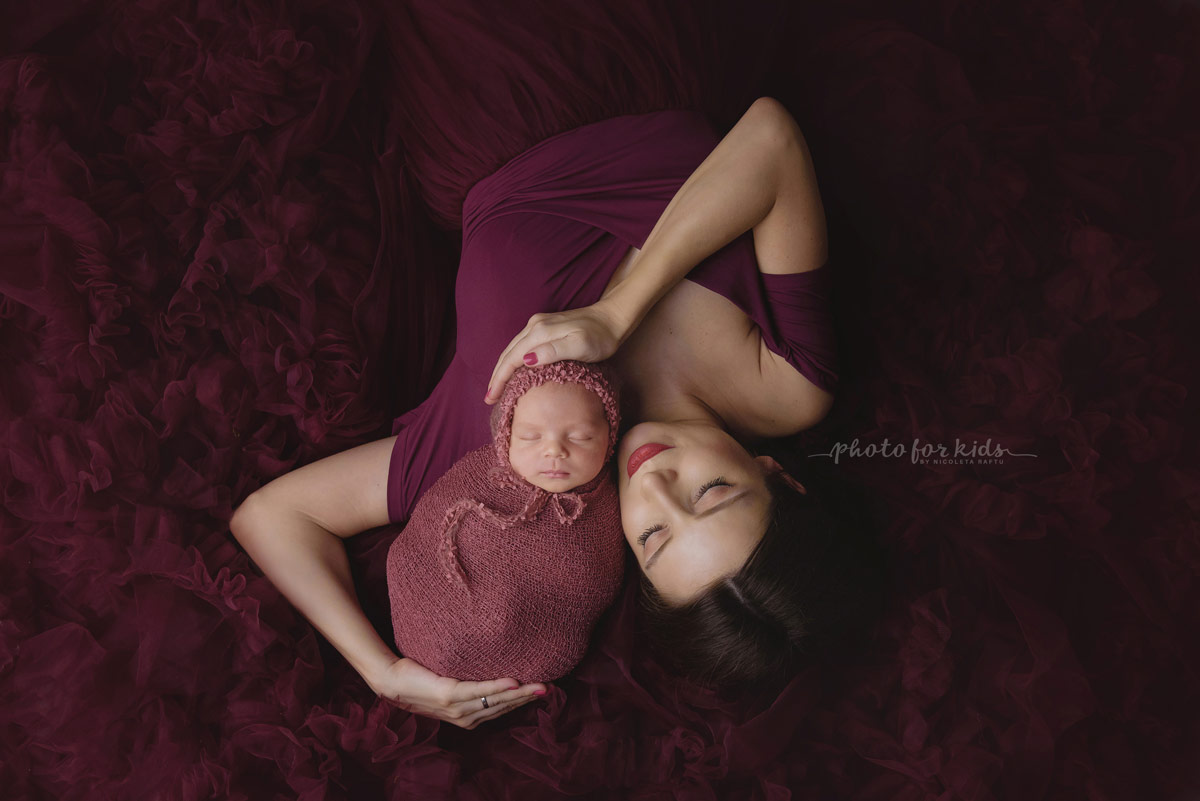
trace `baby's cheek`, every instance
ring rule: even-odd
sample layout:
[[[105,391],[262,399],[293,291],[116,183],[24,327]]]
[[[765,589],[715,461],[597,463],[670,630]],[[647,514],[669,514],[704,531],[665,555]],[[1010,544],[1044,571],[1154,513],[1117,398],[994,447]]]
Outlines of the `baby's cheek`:
[[[530,474],[536,474],[537,470],[531,470],[525,453],[517,446],[510,445],[509,454],[509,463],[514,472],[524,479],[530,480]]]
[[[604,451],[596,451],[589,454],[587,462],[588,469],[586,470],[589,474],[585,480],[585,482],[593,479],[602,472],[605,466],[604,455]]]

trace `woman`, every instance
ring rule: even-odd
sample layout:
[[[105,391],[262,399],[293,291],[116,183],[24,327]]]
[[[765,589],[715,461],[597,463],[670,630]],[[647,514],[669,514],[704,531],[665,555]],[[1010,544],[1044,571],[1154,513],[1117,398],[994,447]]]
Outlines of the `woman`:
[[[611,359],[624,381],[627,419],[643,420],[623,437],[618,455],[623,528],[643,572],[666,607],[677,608],[741,569],[763,538],[785,477],[770,457],[753,457],[734,439],[787,436],[820,422],[832,404],[831,349],[826,325],[814,336],[809,353],[792,353],[746,313],[755,301],[725,296],[692,280],[702,266],[715,286],[729,263],[749,258],[764,275],[797,275],[823,267],[827,253],[825,222],[810,156],[797,124],[777,101],[758,99],[715,148],[696,128],[696,116],[674,111],[589,126],[521,156],[473,188],[464,207],[464,244],[456,300],[460,325],[455,358],[427,403],[396,421],[394,436],[348,450],[286,474],[251,495],[235,513],[230,528],[256,563],[379,694],[412,711],[470,728],[535,699],[546,687],[512,681],[460,682],[438,676],[393,652],[369,623],[357,601],[342,539],[405,517],[415,500],[454,460],[486,439],[486,414],[464,415],[448,399],[476,389],[494,403],[511,372],[522,363]],[[554,188],[553,179],[589,181],[575,164],[589,152],[556,145],[605,147],[610,171],[645,162],[646,148],[656,148],[655,164],[700,163],[684,182],[643,172],[630,181],[638,190],[606,206],[584,185],[578,205]],[[562,296],[511,284],[527,259],[549,260],[564,268],[569,292]],[[647,236],[637,223],[661,197],[671,197]],[[557,204],[551,214],[521,216],[545,198],[529,188],[539,184]],[[499,355],[494,331],[515,330],[528,323]],[[529,316],[526,300],[573,311]],[[552,236],[521,231],[532,224],[563,226]],[[582,258],[602,265],[580,279]],[[629,138],[613,145],[613,131]],[[701,162],[696,148],[712,149]]]

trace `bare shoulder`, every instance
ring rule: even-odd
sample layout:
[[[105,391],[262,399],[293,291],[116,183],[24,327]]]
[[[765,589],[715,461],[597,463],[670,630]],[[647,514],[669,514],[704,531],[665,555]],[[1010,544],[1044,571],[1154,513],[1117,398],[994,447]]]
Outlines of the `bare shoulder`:
[[[342,451],[298,468],[278,477],[250,495],[235,512],[231,527],[236,527],[239,518],[270,512],[302,515],[337,536],[345,538],[388,523],[387,485],[391,454],[396,437],[390,436]]]
[[[756,438],[787,436],[816,425],[827,414],[833,403],[832,395],[813,384],[784,359],[767,348],[758,327],[735,304],[719,294],[686,279],[680,282],[656,307],[637,330],[630,356],[644,362],[642,372],[657,376],[657,384],[681,385],[716,413],[735,435]]]
[[[737,435],[752,438],[769,438],[790,436],[817,425],[827,415],[833,404],[833,395],[815,385],[782,357],[769,350],[756,326],[741,356],[712,367],[712,375],[717,376],[717,385],[726,388],[725,393],[715,396],[720,398],[720,408],[716,409],[730,430]]]
[[[815,385],[784,358],[770,350],[759,336],[759,374],[762,388],[757,405],[762,407],[759,412],[761,430],[757,436],[773,437],[788,436],[813,427],[826,417],[832,407],[834,400],[833,394]]]
[[[724,387],[724,391],[713,395],[719,405],[714,407],[731,431],[737,435],[753,438],[769,438],[790,436],[814,426],[827,415],[833,404],[833,395],[816,386],[782,357],[770,350],[763,341],[760,333],[756,327],[739,357],[710,367],[710,375],[716,376],[715,386]]]

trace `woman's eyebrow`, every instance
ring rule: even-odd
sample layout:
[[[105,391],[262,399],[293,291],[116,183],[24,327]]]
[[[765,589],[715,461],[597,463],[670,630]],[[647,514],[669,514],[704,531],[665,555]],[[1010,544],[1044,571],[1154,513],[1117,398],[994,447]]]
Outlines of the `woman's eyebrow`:
[[[650,570],[661,554],[673,540],[673,536],[669,536],[645,564],[645,570]]]
[[[704,518],[745,498],[749,497],[750,491],[747,489],[736,495],[725,499],[706,510],[698,515],[699,518]],[[664,541],[646,563],[644,569],[648,571],[655,563],[666,548],[673,540],[673,536],[670,536]]]
[[[740,493],[726,498],[697,515],[698,518],[704,518],[715,512],[733,504],[749,496],[751,490],[745,489]]]

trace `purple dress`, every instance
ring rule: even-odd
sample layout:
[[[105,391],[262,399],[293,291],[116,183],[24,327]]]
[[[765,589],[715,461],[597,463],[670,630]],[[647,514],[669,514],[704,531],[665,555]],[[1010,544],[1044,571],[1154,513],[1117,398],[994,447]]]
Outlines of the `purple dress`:
[[[612,118],[553,136],[529,149],[471,187],[463,207],[463,242],[455,296],[458,325],[455,357],[428,399],[394,421],[392,432],[398,435],[391,456],[388,483],[388,509],[391,522],[404,522],[423,492],[465,454],[489,442],[488,409],[482,399],[500,353],[534,314],[583,307],[597,302],[628,249],[642,245],[674,194],[720,140],[702,115],[684,110]],[[768,349],[780,355],[817,386],[832,391],[837,380],[831,316],[828,309],[829,267],[788,275],[762,275],[756,262],[749,232],[694,267],[685,278],[728,298],[759,326]]]

